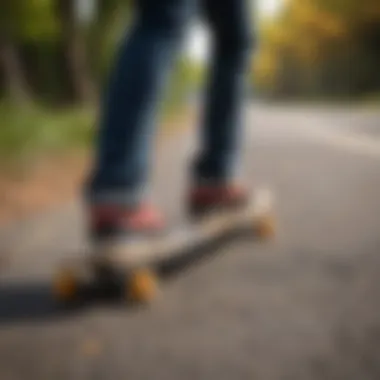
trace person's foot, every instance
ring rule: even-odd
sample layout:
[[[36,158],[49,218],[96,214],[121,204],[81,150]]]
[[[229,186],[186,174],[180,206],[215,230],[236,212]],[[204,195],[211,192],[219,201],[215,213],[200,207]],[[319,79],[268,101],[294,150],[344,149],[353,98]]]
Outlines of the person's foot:
[[[144,203],[134,208],[124,208],[112,206],[91,206],[89,214],[90,232],[92,239],[97,241],[127,237],[131,235],[145,235],[155,234],[161,232],[165,226],[164,219],[160,212],[151,204]]]
[[[249,195],[247,189],[243,186],[232,182],[231,184],[195,186],[190,190],[188,202],[188,210],[191,217],[201,217],[211,213],[220,211],[243,207],[249,202]]]

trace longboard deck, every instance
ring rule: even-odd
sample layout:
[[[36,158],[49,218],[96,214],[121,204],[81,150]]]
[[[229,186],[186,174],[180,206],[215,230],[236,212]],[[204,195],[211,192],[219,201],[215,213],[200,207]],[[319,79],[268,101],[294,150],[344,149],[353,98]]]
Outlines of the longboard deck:
[[[267,189],[260,189],[254,193],[251,202],[246,208],[238,210],[221,212],[202,219],[197,222],[185,224],[174,228],[164,234],[146,238],[138,238],[124,242],[98,245],[92,249],[80,258],[67,258],[63,264],[65,269],[57,279],[55,288],[58,298],[70,298],[76,286],[72,286],[77,280],[78,273],[84,271],[89,272],[101,269],[111,273],[115,271],[124,273],[127,278],[135,278],[134,283],[150,283],[149,289],[135,291],[142,286],[133,286],[133,279],[130,288],[136,288],[132,293],[140,293],[133,298],[147,298],[147,293],[152,292],[152,287],[155,282],[153,273],[154,267],[162,262],[177,258],[187,252],[203,246],[234,231],[247,228],[260,238],[265,238],[274,233],[273,228],[272,210],[274,201],[272,193]]]
[[[88,256],[86,261],[101,265],[105,265],[120,266],[132,269],[151,265],[157,262],[170,258],[196,246],[207,243],[228,232],[251,224],[253,229],[256,222],[260,222],[261,218],[269,214],[272,204],[273,199],[268,191],[262,191],[257,194],[245,209],[237,211],[228,211],[214,215],[194,223],[188,223],[174,228],[164,235],[150,238],[138,238],[127,243],[114,244],[97,247],[98,252],[94,252],[93,256]]]

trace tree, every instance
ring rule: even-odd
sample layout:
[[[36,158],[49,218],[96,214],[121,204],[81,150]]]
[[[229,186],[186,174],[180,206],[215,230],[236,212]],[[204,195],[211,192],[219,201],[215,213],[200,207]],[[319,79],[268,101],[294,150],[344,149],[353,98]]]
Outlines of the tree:
[[[323,95],[334,93],[338,95],[358,94],[374,90],[380,85],[378,70],[380,63],[379,51],[380,29],[380,5],[378,0],[364,0],[360,3],[356,0],[288,0],[283,12],[277,19],[266,24],[262,29],[262,42],[255,68],[255,76],[263,91],[279,92],[290,79],[298,84],[291,86],[292,95]]]
[[[68,73],[74,101],[78,101],[82,103],[88,103],[93,99],[94,93],[94,85],[90,77],[90,72],[87,63],[85,41],[83,33],[77,19],[75,3],[76,0],[57,0],[57,12],[61,33],[61,39],[64,56]]]
[[[24,103],[29,101],[30,97],[29,91],[22,62],[20,58],[16,42],[18,31],[17,25],[20,17],[20,13],[17,4],[9,0],[3,0],[0,6],[0,74],[3,78],[5,96],[13,102],[20,103]]]

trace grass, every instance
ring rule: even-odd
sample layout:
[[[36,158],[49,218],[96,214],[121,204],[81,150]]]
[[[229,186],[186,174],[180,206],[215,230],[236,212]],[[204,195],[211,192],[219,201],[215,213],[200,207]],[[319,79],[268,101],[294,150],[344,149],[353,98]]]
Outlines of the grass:
[[[380,105],[380,93],[374,93],[355,97],[337,97],[329,96],[310,98],[312,97],[307,97],[287,98],[285,97],[277,99],[267,99],[266,101],[268,104],[288,106],[307,107],[321,107],[335,108],[344,107],[367,108],[378,108]]]
[[[366,96],[362,98],[362,103],[364,106],[373,107],[379,109],[380,105],[380,92],[378,92]]]
[[[0,173],[2,174],[28,170],[32,164],[40,158],[71,154],[85,151],[92,146],[96,123],[94,109],[73,108],[67,109],[51,109],[35,106],[31,106],[19,108],[6,103],[0,103]],[[160,122],[165,125],[167,129],[177,128],[187,116],[183,106],[174,105],[163,108],[163,115]]]
[[[7,104],[2,104],[0,107],[0,162],[3,164],[9,164],[15,162],[28,161],[41,154],[47,154],[51,152],[57,152],[80,148],[88,145],[92,138],[93,132],[93,112],[81,109],[59,110],[50,111],[39,107],[24,107],[20,109]]]

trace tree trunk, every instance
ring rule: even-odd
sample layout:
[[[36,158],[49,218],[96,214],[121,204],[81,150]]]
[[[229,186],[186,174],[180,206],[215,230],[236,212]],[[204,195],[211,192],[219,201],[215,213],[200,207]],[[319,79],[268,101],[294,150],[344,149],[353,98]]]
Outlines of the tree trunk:
[[[58,12],[61,25],[62,35],[62,40],[65,59],[74,100],[83,103],[88,103],[93,100],[95,93],[94,85],[89,74],[89,70],[87,64],[85,42],[79,26],[76,19],[75,10],[75,0],[58,0]]]
[[[3,74],[5,87],[5,91],[11,101],[19,103],[29,103],[31,99],[22,63],[19,56],[18,51],[14,43],[4,35],[0,37],[0,67]]]

